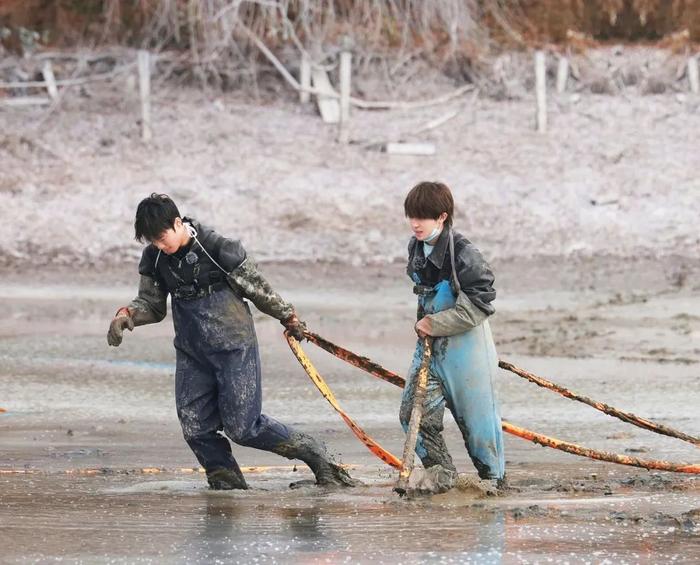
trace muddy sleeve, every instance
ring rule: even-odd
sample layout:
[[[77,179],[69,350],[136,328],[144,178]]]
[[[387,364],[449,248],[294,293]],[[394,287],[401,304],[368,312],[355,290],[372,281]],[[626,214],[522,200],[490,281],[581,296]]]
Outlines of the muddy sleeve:
[[[294,307],[289,303],[283,300],[281,296],[273,290],[271,286],[259,271],[253,260],[249,256],[243,263],[229,273],[228,277],[231,285],[235,291],[252,302],[258,310],[279,320],[287,320],[294,312]]]
[[[495,277],[490,267],[478,249],[473,244],[469,243],[456,250],[455,263],[456,272],[461,291],[467,296],[471,303],[488,316],[494,313],[495,309],[492,303],[496,296],[496,292],[494,288]]]
[[[153,277],[142,274],[140,280],[138,294],[136,298],[130,303],[128,307],[135,326],[139,326],[159,322],[165,318],[167,311],[167,293],[158,285]]]
[[[474,305],[464,292],[460,292],[457,298],[455,307],[433,314],[426,316],[431,322],[431,335],[438,337],[451,336],[463,333],[476,327],[489,317],[488,315]]]

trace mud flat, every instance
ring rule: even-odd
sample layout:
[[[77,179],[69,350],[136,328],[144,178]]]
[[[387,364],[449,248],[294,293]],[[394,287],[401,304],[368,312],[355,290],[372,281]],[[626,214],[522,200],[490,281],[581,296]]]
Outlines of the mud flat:
[[[476,490],[456,491],[426,499],[400,500],[391,491],[395,475],[358,442],[313,387],[290,353],[276,321],[255,315],[263,358],[264,410],[286,422],[321,435],[366,486],[350,490],[288,489],[288,483],[311,475],[307,469],[270,454],[234,447],[252,488],[248,492],[211,493],[182,438],[174,410],[172,328],[168,321],[127,335],[122,348],[107,348],[104,333],[111,313],[134,292],[126,273],[73,276],[60,272],[34,284],[8,278],[0,287],[0,403],[0,451],[0,544],[5,562],[65,560],[79,562],[420,562],[526,563],[530,562],[613,563],[697,562],[700,557],[700,485],[697,478],[593,462],[506,437],[507,467],[511,488],[505,496],[483,498]],[[697,288],[670,286],[664,276],[635,275],[636,285],[618,284],[601,263],[590,268],[558,267],[549,276],[540,265],[498,265],[502,290],[493,327],[501,357],[583,393],[697,435],[700,431],[700,300]],[[281,265],[266,267],[271,279],[297,306],[317,332],[404,374],[412,352],[413,297],[397,266],[388,272],[367,270],[362,278],[340,267],[303,270]],[[504,417],[513,423],[592,447],[647,458],[698,461],[697,447],[637,429],[502,372],[498,383]],[[402,438],[397,415],[400,391],[305,345],[308,352],[349,413],[389,450],[401,453]],[[460,472],[473,474],[455,425],[447,416],[447,440]],[[634,273],[635,261],[629,261],[625,273]]]

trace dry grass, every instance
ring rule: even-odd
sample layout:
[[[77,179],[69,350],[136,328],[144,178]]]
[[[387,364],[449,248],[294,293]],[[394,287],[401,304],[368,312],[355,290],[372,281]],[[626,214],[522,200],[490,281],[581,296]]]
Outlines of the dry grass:
[[[307,51],[315,63],[332,65],[344,37],[352,39],[358,69],[391,77],[410,60],[421,59],[434,67],[441,66],[452,76],[473,78],[479,60],[495,46],[519,47],[556,42],[583,49],[599,40],[657,41],[675,37],[673,48],[689,49],[700,37],[700,0],[100,0],[75,0],[47,3],[43,0],[6,0],[0,4],[0,22],[40,30],[51,30],[53,44],[81,44],[120,43],[168,52],[171,74],[176,72],[224,87],[254,83],[269,65],[252,44],[246,29],[255,34],[291,68],[298,64],[300,51]]]

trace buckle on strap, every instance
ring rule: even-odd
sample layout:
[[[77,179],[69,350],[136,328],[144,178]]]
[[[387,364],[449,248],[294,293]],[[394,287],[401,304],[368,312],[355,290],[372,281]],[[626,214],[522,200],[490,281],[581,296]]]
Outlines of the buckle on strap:
[[[432,286],[417,284],[413,286],[413,293],[420,296],[428,296],[434,294],[436,291]]]
[[[183,285],[177,288],[172,294],[174,298],[182,300],[190,300],[200,298],[211,295],[213,293],[228,287],[227,283],[222,281],[211,284],[205,287],[201,287],[195,284]]]

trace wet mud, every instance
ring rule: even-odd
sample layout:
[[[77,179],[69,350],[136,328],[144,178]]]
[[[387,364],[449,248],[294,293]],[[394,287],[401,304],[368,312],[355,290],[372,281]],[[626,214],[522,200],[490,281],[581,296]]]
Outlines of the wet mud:
[[[3,562],[227,562],[532,563],[539,562],[600,563],[694,563],[700,559],[700,482],[696,476],[648,471],[574,457],[506,436],[507,490],[494,496],[480,485],[454,421],[445,416],[445,439],[460,474],[456,488],[440,495],[399,498],[392,490],[398,473],[369,454],[316,391],[286,345],[278,322],[254,312],[261,349],[265,413],[321,438],[363,485],[348,489],[307,486],[290,490],[289,484],[314,477],[305,464],[244,447],[232,446],[250,487],[249,491],[208,491],[205,477],[181,436],[174,405],[174,358],[170,315],[163,323],[127,332],[120,348],[107,348],[104,335],[116,306],[132,298],[135,284],[103,288],[97,279],[59,285],[48,283],[31,288],[10,282],[0,286],[0,404],[0,531]],[[585,395],[695,435],[700,432],[700,302],[698,290],[651,285],[624,292],[602,287],[586,291],[552,280],[545,292],[508,283],[521,277],[502,268],[502,292],[492,326],[500,357]],[[415,317],[414,298],[400,277],[377,276],[360,285],[326,272],[313,289],[282,270],[271,270],[271,283],[295,305],[312,330],[405,376],[415,344],[411,321]],[[504,419],[533,430],[598,449],[675,461],[700,461],[696,446],[630,426],[502,371],[497,381]],[[404,440],[398,418],[401,390],[346,364],[306,342],[303,346],[346,410],[384,447],[399,454]]]

